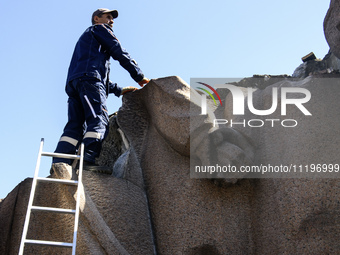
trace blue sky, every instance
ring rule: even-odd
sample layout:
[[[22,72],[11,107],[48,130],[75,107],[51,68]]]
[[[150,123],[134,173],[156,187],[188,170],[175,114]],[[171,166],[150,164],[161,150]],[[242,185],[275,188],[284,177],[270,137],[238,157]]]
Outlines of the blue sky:
[[[67,98],[64,89],[68,66],[77,39],[90,24],[90,19],[94,10],[103,7],[119,10],[119,16],[114,25],[114,31],[121,43],[136,60],[147,77],[154,78],[177,75],[189,83],[191,78],[247,77],[256,74],[292,74],[295,68],[302,63],[300,58],[312,51],[321,59],[329,50],[323,34],[323,20],[329,5],[329,1],[311,0],[287,0],[283,1],[263,0],[257,1],[245,0],[241,1],[219,0],[181,0],[163,1],[157,0],[93,1],[87,0],[77,1],[13,0],[0,2],[1,15],[0,64],[2,98],[0,102],[2,119],[0,127],[1,142],[0,153],[1,170],[0,189],[0,198],[4,198],[15,186],[27,177],[33,177],[41,137],[45,139],[44,151],[53,152],[67,120]],[[138,86],[130,77],[113,59],[110,78],[121,86]],[[111,95],[108,100],[108,106],[110,113],[117,111],[121,104],[121,99]],[[48,176],[51,158],[43,158],[40,176]]]

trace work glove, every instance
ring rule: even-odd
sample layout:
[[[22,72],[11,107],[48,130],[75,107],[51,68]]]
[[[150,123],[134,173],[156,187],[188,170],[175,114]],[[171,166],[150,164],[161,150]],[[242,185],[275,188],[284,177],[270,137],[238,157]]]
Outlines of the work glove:
[[[129,86],[130,87],[126,87],[122,88],[121,96],[122,95],[126,94],[124,93],[132,92],[139,89],[137,89],[137,88]]]
[[[115,96],[119,97],[121,93],[121,89],[122,88],[118,87],[117,83],[112,83],[114,82],[109,81],[108,88],[108,94],[112,94],[111,93],[115,94]]]
[[[148,84],[150,80],[149,79],[145,77],[146,78],[144,78],[139,82],[137,83],[142,87],[147,84]]]

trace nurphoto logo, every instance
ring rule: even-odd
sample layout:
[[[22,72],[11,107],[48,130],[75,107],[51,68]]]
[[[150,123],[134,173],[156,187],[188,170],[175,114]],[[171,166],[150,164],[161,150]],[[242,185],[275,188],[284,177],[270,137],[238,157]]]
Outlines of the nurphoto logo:
[[[223,106],[220,96],[215,89],[227,89],[232,95],[233,115],[245,115],[245,103],[247,103],[248,109],[252,114],[259,116],[268,116],[272,114],[277,110],[279,103],[279,92],[281,93],[280,102],[281,109],[280,116],[287,116],[287,105],[293,105],[299,109],[305,116],[310,116],[312,115],[304,105],[306,103],[310,101],[311,97],[310,91],[304,88],[296,87],[272,87],[272,106],[268,109],[256,109],[254,105],[253,98],[254,88],[250,87],[247,88],[247,96],[245,96],[241,88],[230,84],[219,84],[212,86],[202,82],[196,82],[208,88],[216,95],[220,102],[220,105]],[[262,127],[266,123],[270,123],[273,127],[278,120],[283,127],[294,127],[298,124],[296,120],[292,119],[286,119],[282,120],[276,119],[252,119],[247,121],[245,120],[241,122],[233,123],[232,120],[220,119],[214,119],[214,127],[223,124],[240,124],[244,126],[255,127]],[[207,115],[207,95],[203,93],[201,96],[201,115]],[[198,87],[196,88],[207,93],[213,101],[217,107],[217,103],[211,92],[204,88]],[[298,95],[298,98],[289,98],[288,94],[293,94]]]

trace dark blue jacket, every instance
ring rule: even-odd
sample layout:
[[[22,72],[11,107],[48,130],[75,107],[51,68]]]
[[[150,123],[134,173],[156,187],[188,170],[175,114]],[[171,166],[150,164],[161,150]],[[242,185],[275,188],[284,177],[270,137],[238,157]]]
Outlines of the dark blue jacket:
[[[67,84],[74,79],[85,76],[94,77],[101,81],[106,85],[107,93],[113,93],[117,96],[119,96],[121,92],[121,88],[114,83],[111,83],[109,79],[110,65],[110,56],[115,60],[119,61],[120,65],[129,72],[131,77],[137,82],[141,81],[145,77],[134,59],[132,59],[127,51],[123,49],[120,43],[113,33],[113,31],[109,25],[103,24],[98,24],[90,27],[81,35],[76,45],[68,71]]]

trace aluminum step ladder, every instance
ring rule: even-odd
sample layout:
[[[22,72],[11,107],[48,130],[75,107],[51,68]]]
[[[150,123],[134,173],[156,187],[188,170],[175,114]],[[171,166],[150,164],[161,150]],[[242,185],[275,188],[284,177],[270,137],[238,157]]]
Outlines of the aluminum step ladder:
[[[44,140],[42,137],[41,141],[40,146],[34,177],[32,182],[32,186],[24,225],[21,242],[20,244],[19,255],[23,255],[25,243],[26,244],[43,245],[47,246],[64,247],[72,248],[72,255],[76,255],[76,247],[78,227],[79,215],[80,187],[82,187],[83,156],[84,154],[84,144],[81,144],[80,149],[80,155],[75,155],[56,153],[43,152],[43,146]],[[26,239],[27,235],[30,218],[32,211],[42,211],[59,213],[72,214],[76,215],[75,216],[73,238],[73,242],[71,243],[49,241]],[[76,209],[69,209],[46,207],[33,206],[33,202],[36,188],[38,182],[43,182],[58,183],[77,186]],[[70,159],[79,160],[79,169],[78,180],[69,180],[50,178],[46,178],[38,177],[39,170],[40,166],[41,156],[53,157]]]

